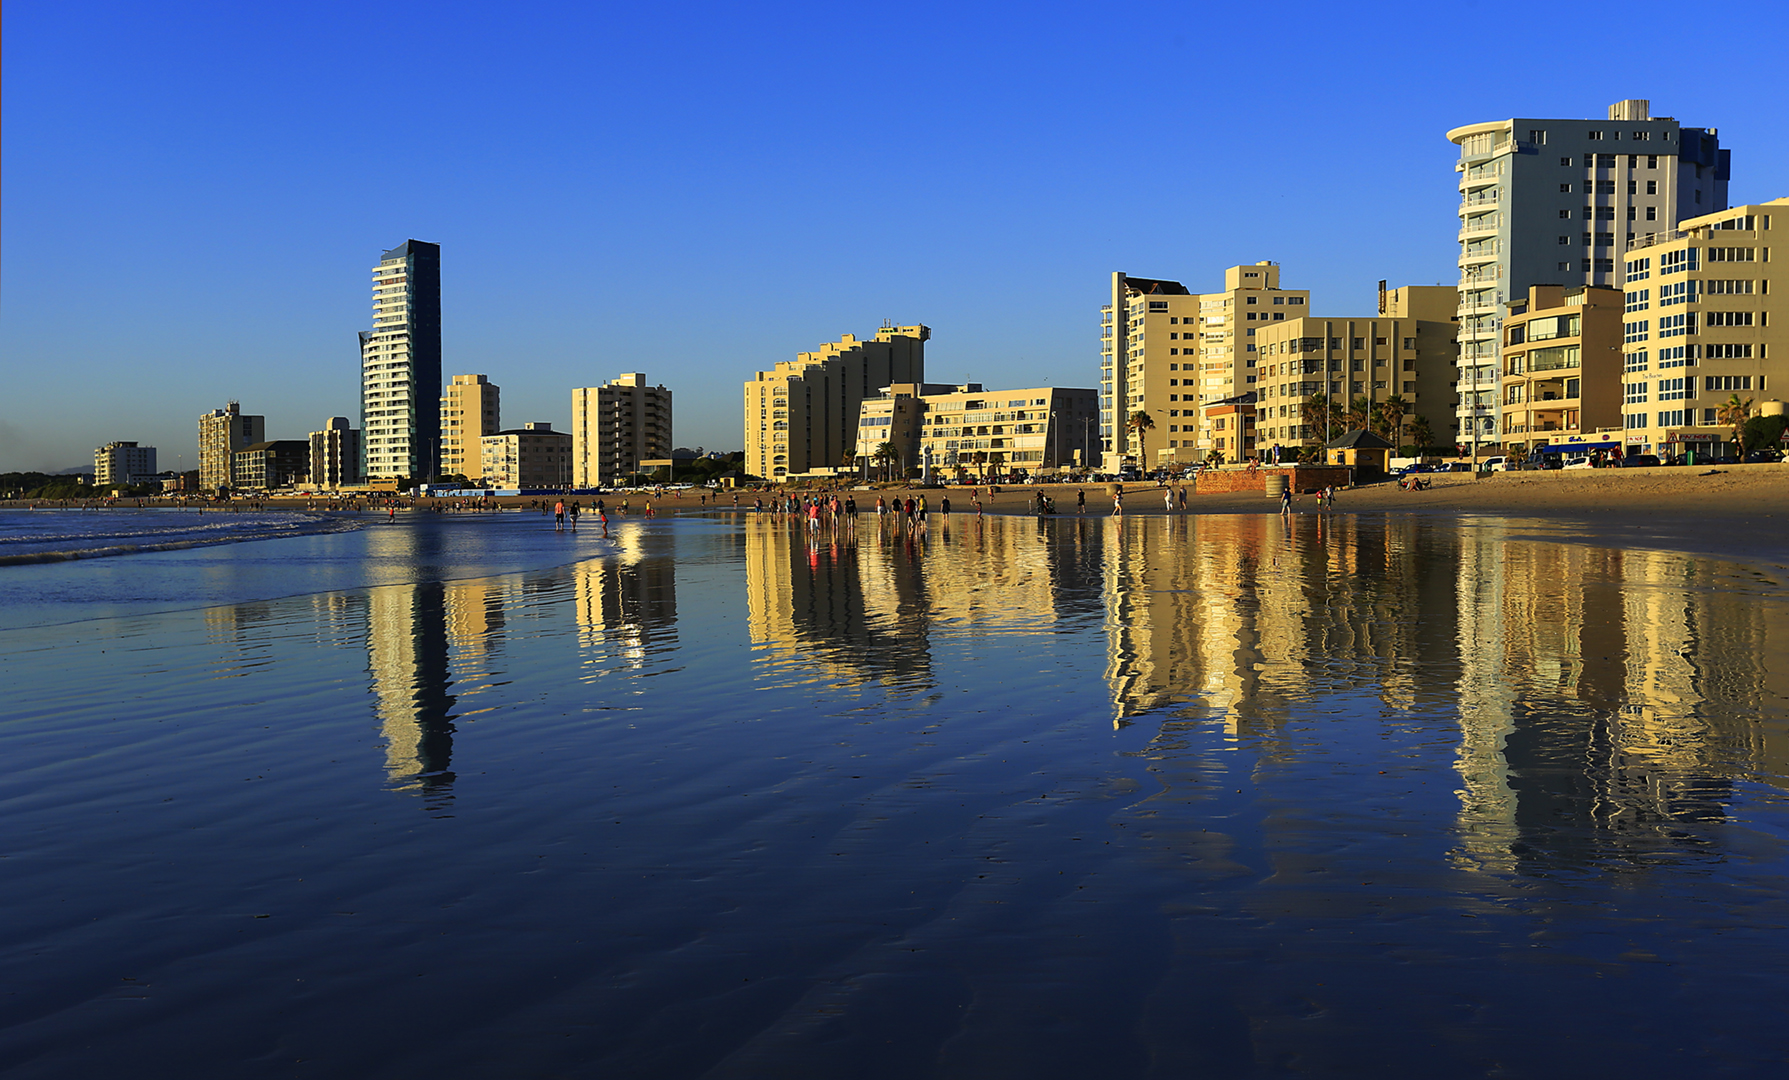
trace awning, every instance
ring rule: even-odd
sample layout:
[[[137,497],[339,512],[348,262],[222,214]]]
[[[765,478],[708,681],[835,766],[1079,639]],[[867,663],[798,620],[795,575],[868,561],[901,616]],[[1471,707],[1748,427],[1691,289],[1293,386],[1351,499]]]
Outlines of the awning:
[[[1623,443],[1613,440],[1595,442],[1565,443],[1548,444],[1535,448],[1535,452],[1546,454],[1558,454],[1617,449],[1622,447]]]

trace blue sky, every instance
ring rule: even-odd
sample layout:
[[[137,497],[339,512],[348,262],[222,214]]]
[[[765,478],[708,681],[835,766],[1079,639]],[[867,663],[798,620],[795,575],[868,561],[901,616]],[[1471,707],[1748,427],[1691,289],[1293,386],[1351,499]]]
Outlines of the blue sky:
[[[1560,15],[1554,5],[1260,5],[1156,7],[1088,4],[715,5],[83,3],[22,0],[6,10],[0,319],[0,470],[89,465],[93,446],[115,438],[157,444],[164,467],[195,467],[196,417],[232,398],[267,418],[270,437],[301,437],[331,415],[357,416],[357,332],[370,322],[367,271],[382,250],[410,237],[442,243],[445,373],[484,372],[504,388],[503,422],[569,421],[569,390],[638,369],[674,389],[678,443],[738,449],[740,384],[753,371],[847,332],[869,335],[884,320],[930,324],[929,376],[1002,385],[1097,385],[1097,312],[1112,269],[1216,288],[1225,265],[1278,260],[1286,287],[1310,287],[1316,315],[1371,310],[1375,286],[1454,281],[1454,195],[1448,127],[1511,116],[1598,116],[1617,98],[1651,97],[1655,113],[1718,129],[1734,156],[1734,201],[1789,196],[1779,64],[1789,20],[1781,4],[1732,4],[1709,10],[1646,2]]]

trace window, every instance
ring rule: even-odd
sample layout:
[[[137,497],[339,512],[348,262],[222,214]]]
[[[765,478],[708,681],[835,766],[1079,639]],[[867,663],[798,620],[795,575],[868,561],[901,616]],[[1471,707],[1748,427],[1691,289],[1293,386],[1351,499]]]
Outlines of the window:
[[[1538,146],[1546,145],[1546,131],[1539,129],[1531,129],[1529,132],[1529,141]]]
[[[1653,206],[1649,206],[1645,208],[1645,220],[1652,221],[1657,220],[1657,207]]]
[[[1624,415],[1625,425],[1627,429],[1644,428],[1648,426],[1647,421],[1647,414],[1642,413]]]
[[[1628,321],[1623,323],[1624,344],[1631,344],[1645,341],[1649,336],[1649,320]]]
[[[1718,279],[1701,282],[1705,294],[1748,295],[1753,293],[1753,280],[1723,280]]]
[[[1658,401],[1684,400],[1685,396],[1685,377],[1658,380]],[[1693,393],[1693,379],[1690,379],[1691,384]]]
[[[1292,296],[1287,298],[1287,305],[1301,305],[1305,303],[1305,297]]]
[[[1601,141],[1604,137],[1604,132],[1594,130],[1587,133],[1587,138],[1592,141]]]
[[[1648,353],[1643,350],[1625,354],[1624,361],[1624,370],[1630,372],[1648,370]]]
[[[1664,317],[1659,320],[1659,337],[1664,338],[1691,335],[1696,333],[1696,317],[1694,313],[1685,313],[1677,315]]]
[[[1246,298],[1246,303],[1249,305],[1255,305],[1259,302],[1257,297],[1251,296]]]
[[[1568,194],[1572,192],[1572,183],[1563,183],[1559,185],[1560,193],[1564,193]]]
[[[1607,258],[1598,258],[1594,260],[1594,271],[1599,274],[1613,274],[1615,270],[1615,260],[1611,257]]]
[[[1571,242],[1571,237],[1568,235],[1560,235],[1558,238],[1558,244],[1563,245],[1569,245]],[[1586,238],[1586,242],[1588,242],[1588,234],[1585,234]]]
[[[1755,249],[1747,247],[1743,248],[1738,247],[1716,248],[1712,247],[1707,250],[1707,259],[1708,263],[1723,262],[1754,262]]]
[[[1695,363],[1696,356],[1696,346],[1690,345],[1682,345],[1673,347],[1663,348],[1658,351],[1658,366],[1661,370],[1681,367]]]
[[[1640,290],[1630,290],[1625,293],[1625,313],[1633,313],[1648,310],[1649,304],[1650,290],[1644,289]]]
[[[1726,326],[1753,326],[1753,312],[1705,312],[1703,325],[1707,327]]]
[[[1659,255],[1659,266],[1658,271],[1660,275],[1696,270],[1698,266],[1698,249],[1692,247],[1676,251],[1664,252]]]
[[[1351,349],[1362,349],[1365,345],[1365,339],[1362,337],[1355,337],[1351,339]]]
[[[1666,284],[1659,289],[1659,307],[1676,306],[1697,301],[1700,284],[1695,278],[1682,281]]]
[[[1630,179],[1627,183],[1627,194],[1633,195],[1638,193],[1638,181]]]
[[[1559,211],[1559,218],[1569,220],[1572,215],[1572,211],[1568,209],[1563,209]]]
[[[1596,155],[1596,168],[1614,168],[1616,155],[1609,153],[1600,153]]]
[[[1752,377],[1748,375],[1708,376],[1704,378],[1704,389],[1708,392],[1737,391],[1750,391],[1752,387]]]
[[[1657,412],[1657,426],[1664,427],[1682,426],[1684,422],[1684,412],[1681,408],[1677,410],[1663,411]]]
[[[1710,344],[1702,347],[1702,356],[1707,359],[1748,359],[1753,357],[1753,345],[1747,344]],[[1762,354],[1762,346],[1759,353]]]
[[[1276,296],[1272,298],[1274,305],[1282,305],[1284,302],[1284,298],[1280,296]]]
[[[1405,337],[1403,340],[1403,347],[1406,349],[1416,349],[1416,339],[1413,337]]]
[[[1596,190],[1598,194],[1602,194],[1611,195],[1615,194],[1615,181],[1611,179],[1609,180],[1600,180],[1596,182]]]
[[[1569,272],[1571,268],[1571,264],[1569,260],[1567,261],[1562,261],[1557,264],[1557,270],[1564,272]]]
[[[1633,282],[1647,280],[1650,276],[1651,261],[1649,257],[1627,261],[1625,265],[1626,281]]]
[[[1558,163],[1563,167],[1570,167],[1573,163],[1573,159],[1568,156],[1561,156]]]

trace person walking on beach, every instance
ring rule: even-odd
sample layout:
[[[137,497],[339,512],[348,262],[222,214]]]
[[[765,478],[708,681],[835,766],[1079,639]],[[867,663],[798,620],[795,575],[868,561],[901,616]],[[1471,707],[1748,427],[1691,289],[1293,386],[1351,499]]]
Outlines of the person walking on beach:
[[[1115,487],[1113,493],[1113,505],[1112,516],[1121,516],[1123,512],[1123,491],[1122,487]]]
[[[1292,509],[1292,502],[1291,489],[1288,483],[1282,490],[1280,504],[1280,509],[1282,514],[1290,514]]]
[[[1166,512],[1171,514],[1174,510],[1174,492],[1172,488],[1164,486],[1164,502]]]
[[[1086,502],[1085,489],[1078,489],[1076,494],[1077,514],[1084,514]]]
[[[1184,513],[1187,509],[1187,497],[1184,483],[1177,488],[1177,498],[1180,511]]]
[[[950,512],[950,501],[948,495],[943,495],[941,498],[941,504],[940,509],[942,514],[948,519]]]
[[[564,531],[566,515],[563,499],[555,502],[553,509],[555,527],[555,531]]]
[[[578,501],[574,500],[570,504],[568,510],[568,522],[571,531],[576,531],[580,507]]]

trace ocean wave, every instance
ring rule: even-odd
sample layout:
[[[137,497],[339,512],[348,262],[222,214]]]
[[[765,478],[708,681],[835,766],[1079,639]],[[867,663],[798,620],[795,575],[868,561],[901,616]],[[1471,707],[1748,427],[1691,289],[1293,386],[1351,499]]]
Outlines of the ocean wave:
[[[33,550],[9,550],[0,546],[0,567],[52,563],[111,557],[350,531],[362,528],[362,521],[337,516],[293,515],[278,521],[230,522],[160,529],[44,534],[8,537],[7,543],[33,545]],[[106,542],[139,537],[141,541],[124,543]]]

